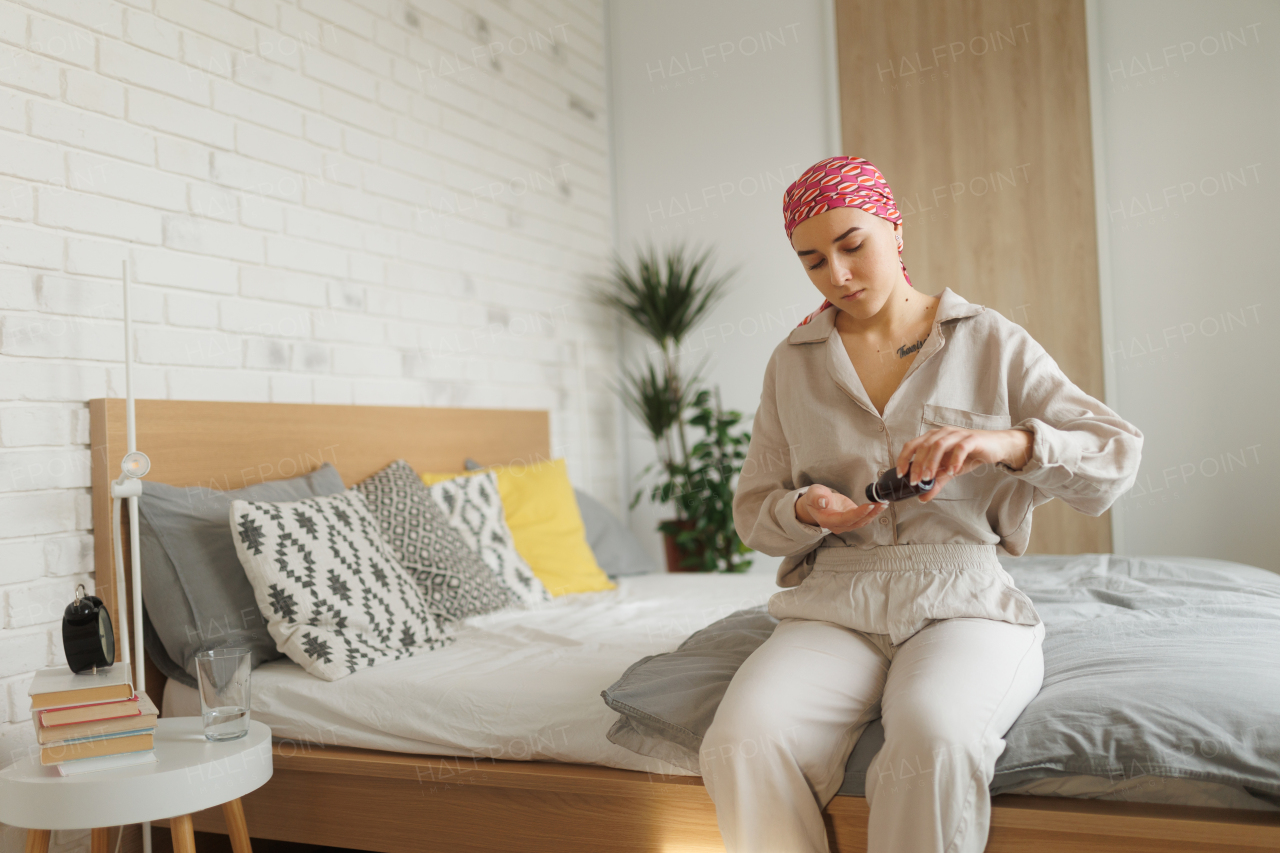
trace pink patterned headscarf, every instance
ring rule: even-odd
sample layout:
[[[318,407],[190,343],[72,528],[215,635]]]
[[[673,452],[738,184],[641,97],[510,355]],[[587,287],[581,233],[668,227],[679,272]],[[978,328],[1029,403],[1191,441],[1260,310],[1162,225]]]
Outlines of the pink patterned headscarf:
[[[786,233],[789,240],[795,228],[803,221],[834,208],[855,207],[896,224],[902,222],[902,216],[895,204],[891,188],[880,172],[867,159],[842,156],[830,157],[810,167],[785,191],[783,203]],[[799,325],[804,326],[833,304],[825,300],[820,307],[801,321]],[[911,282],[901,257],[902,240],[898,237],[898,250],[904,276],[910,286]]]

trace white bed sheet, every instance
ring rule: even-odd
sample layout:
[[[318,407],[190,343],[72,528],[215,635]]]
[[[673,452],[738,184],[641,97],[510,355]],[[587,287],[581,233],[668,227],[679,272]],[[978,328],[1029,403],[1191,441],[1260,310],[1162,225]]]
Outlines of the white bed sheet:
[[[605,735],[617,718],[599,694],[641,657],[674,650],[688,635],[737,610],[764,604],[777,589],[773,574],[661,574],[619,577],[615,590],[565,595],[528,609],[514,608],[467,619],[452,644],[404,661],[382,664],[329,683],[313,677],[287,658],[261,665],[252,672],[252,717],[269,725],[276,739],[423,754],[586,763],[670,775],[696,775],[666,762],[642,756],[611,743]],[[164,694],[165,715],[199,714],[197,691],[170,681]]]

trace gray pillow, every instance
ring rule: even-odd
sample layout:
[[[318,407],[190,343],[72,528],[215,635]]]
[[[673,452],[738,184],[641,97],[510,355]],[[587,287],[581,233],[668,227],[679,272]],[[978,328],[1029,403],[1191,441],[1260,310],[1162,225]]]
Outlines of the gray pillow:
[[[197,688],[197,680],[189,674],[172,660],[160,639],[151,620],[144,601],[143,612],[144,630],[143,634],[145,655],[151,660],[167,679],[173,680],[190,687]]]
[[[586,537],[597,562],[607,575],[616,576],[654,573],[657,569],[647,553],[628,527],[599,501],[576,488],[574,491],[586,531]]]
[[[600,693],[606,704],[621,715],[606,735],[609,741],[639,754],[654,757],[699,774],[699,747],[733,675],[750,654],[770,636],[779,621],[768,613],[767,604],[736,612],[691,635],[673,652],[644,657],[628,668],[616,682]]]
[[[250,648],[252,666],[281,657],[254,598],[254,591],[237,556],[228,517],[232,500],[271,502],[296,500],[345,492],[341,476],[329,462],[317,470],[302,477],[258,484],[227,493],[204,487],[182,488],[144,480],[139,501],[143,599],[146,620],[153,630],[144,632],[147,651],[165,675],[191,687],[196,685],[195,653],[202,649],[238,646]]]
[[[428,610],[458,620],[522,604],[515,592],[509,589],[453,527],[413,468],[403,460],[398,460],[354,487],[364,498],[394,556],[414,580],[421,592]]]

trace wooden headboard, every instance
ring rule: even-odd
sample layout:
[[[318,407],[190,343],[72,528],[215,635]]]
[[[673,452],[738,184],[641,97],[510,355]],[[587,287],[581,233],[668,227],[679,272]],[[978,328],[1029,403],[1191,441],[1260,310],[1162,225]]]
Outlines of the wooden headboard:
[[[221,490],[239,489],[255,483],[301,476],[328,462],[336,466],[348,487],[401,458],[420,471],[461,472],[468,456],[484,464],[515,464],[550,459],[549,417],[546,411],[136,400],[137,447],[152,461],[146,480],[178,486],[201,486]],[[96,595],[116,614],[110,484],[120,473],[120,463],[126,451],[124,399],[94,399],[89,402]],[[128,584],[128,513],[123,513],[123,540]],[[148,668],[148,684],[154,683],[153,669]],[[131,607],[131,589],[126,600]]]

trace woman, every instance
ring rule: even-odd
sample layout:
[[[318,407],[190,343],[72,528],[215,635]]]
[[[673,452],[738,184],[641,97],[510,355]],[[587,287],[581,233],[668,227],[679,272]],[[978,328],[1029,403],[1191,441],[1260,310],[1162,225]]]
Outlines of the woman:
[[[990,786],[1005,734],[1042,685],[1044,624],[997,559],[998,549],[1015,556],[1026,551],[1033,508],[1055,497],[1081,512],[1097,517],[1134,483],[1143,434],[1069,381],[1046,351],[1017,324],[946,289],[938,298],[914,292],[902,261],[902,220],[887,182],[865,158],[833,157],[807,170],[783,196],[787,236],[824,303],[776,347],[766,369],[762,396],[733,508],[737,530],[749,547],[784,558],[769,608],[780,624],[734,675],[703,742],[700,766],[729,852],[792,853],[829,850],[821,811],[840,788],[848,755],[868,723],[881,716],[886,739],[866,775],[870,853],[979,853],[987,844]],[[915,498],[889,503],[865,503],[864,488],[891,467],[915,482],[934,477],[933,488]]]

